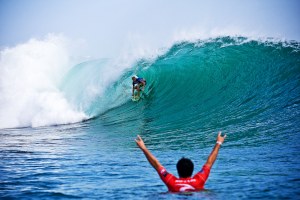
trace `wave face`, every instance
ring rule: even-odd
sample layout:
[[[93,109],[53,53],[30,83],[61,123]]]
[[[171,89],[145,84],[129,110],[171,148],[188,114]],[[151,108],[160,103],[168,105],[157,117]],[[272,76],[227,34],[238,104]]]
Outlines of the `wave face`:
[[[176,137],[184,133],[185,137],[195,136],[200,129],[203,134],[220,129],[234,133],[248,131],[252,133],[274,131],[279,133],[291,131],[299,132],[300,116],[300,60],[299,43],[293,42],[256,41],[241,37],[222,37],[204,41],[192,42],[184,42],[174,45],[164,55],[160,56],[154,61],[141,60],[135,69],[127,72],[115,86],[116,91],[126,83],[130,86],[129,76],[134,72],[138,72],[140,76],[145,78],[148,84],[144,98],[137,103],[131,102],[127,96],[128,101],[120,106],[111,109],[101,114],[100,119],[105,125],[117,127],[130,131],[156,134],[161,138],[165,136]]]

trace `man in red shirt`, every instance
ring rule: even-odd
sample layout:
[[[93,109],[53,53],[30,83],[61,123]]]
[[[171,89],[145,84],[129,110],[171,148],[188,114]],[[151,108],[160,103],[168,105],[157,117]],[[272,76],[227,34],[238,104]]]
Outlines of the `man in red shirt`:
[[[217,137],[217,141],[213,149],[206,162],[202,168],[201,171],[196,174],[192,177],[194,166],[191,160],[187,158],[183,158],[179,160],[176,166],[178,172],[179,178],[175,177],[175,176],[167,172],[166,170],[159,162],[151,153],[147,148],[144,143],[141,137],[140,138],[139,134],[135,140],[138,146],[143,152],[150,164],[155,168],[163,182],[165,183],[168,188],[169,192],[183,192],[198,191],[204,189],[204,185],[209,175],[211,167],[212,167],[217,157],[220,147],[224,141],[227,135],[221,136],[221,132],[219,132]]]

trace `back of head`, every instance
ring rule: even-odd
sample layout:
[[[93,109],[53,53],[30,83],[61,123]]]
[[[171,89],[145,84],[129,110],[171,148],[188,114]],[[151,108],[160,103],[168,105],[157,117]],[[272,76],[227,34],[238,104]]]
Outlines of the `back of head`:
[[[194,166],[193,162],[190,159],[186,158],[182,157],[184,158],[182,158],[178,161],[176,166],[177,168],[178,174],[180,178],[186,178],[191,177],[193,172]]]

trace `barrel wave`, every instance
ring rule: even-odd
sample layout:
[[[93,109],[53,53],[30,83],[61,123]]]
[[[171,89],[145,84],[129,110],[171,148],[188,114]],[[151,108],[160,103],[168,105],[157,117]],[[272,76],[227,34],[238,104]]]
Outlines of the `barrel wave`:
[[[149,133],[156,135],[160,138],[166,136],[175,138],[183,134],[192,140],[197,136],[196,132],[206,133],[221,128],[237,136],[242,132],[248,132],[247,138],[258,134],[263,135],[271,131],[279,134],[297,131],[299,132],[300,116],[300,60],[299,43],[291,42],[259,41],[241,37],[222,37],[203,41],[178,43],[174,45],[164,54],[153,60],[140,60],[133,69],[127,70],[115,84],[105,94],[111,98],[111,102],[116,102],[119,98],[119,105],[99,112],[97,120],[106,125],[121,128],[124,132],[129,131]],[[147,86],[142,100],[137,103],[131,101],[131,84],[130,76],[135,73],[147,80]],[[102,107],[103,100],[98,100],[91,107]],[[258,139],[252,139],[251,143],[262,142],[262,137]],[[108,107],[109,103],[103,106]]]

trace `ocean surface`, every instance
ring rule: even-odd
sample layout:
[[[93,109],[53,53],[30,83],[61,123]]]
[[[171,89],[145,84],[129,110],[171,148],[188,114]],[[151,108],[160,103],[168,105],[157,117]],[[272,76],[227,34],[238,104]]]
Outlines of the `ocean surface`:
[[[64,51],[57,51],[58,45],[48,45],[54,41],[43,42],[32,41],[19,47],[2,51],[0,66],[0,195],[0,199],[300,199],[300,43],[296,41],[277,41],[273,39],[252,39],[244,37],[219,37],[204,40],[177,42],[157,55],[150,58],[138,58],[132,65],[120,66],[110,59],[86,60],[70,66],[64,58]],[[136,135],[140,134],[151,151],[170,172],[177,176],[176,166],[177,160],[184,156],[193,159],[196,173],[202,168],[215,143],[217,134],[220,130],[227,135],[203,191],[189,194],[169,194],[166,187],[134,142]],[[147,86],[140,102],[131,102],[131,77],[134,73],[147,80]],[[40,47],[49,51],[41,55]],[[56,61],[49,59],[49,55],[57,57]]]

